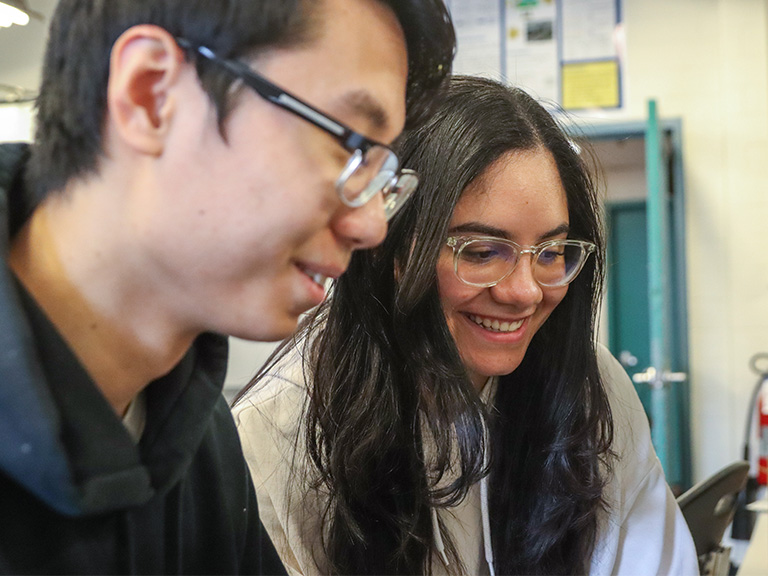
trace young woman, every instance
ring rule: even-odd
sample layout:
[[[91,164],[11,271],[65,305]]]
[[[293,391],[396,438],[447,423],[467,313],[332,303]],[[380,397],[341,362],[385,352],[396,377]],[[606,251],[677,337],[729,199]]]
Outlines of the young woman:
[[[239,398],[234,410],[256,486],[263,520],[287,567],[297,573],[382,574],[454,573],[459,574],[696,574],[695,549],[652,447],[647,421],[629,378],[607,351],[595,345],[595,322],[603,276],[603,238],[594,183],[578,149],[545,110],[524,92],[482,78],[453,78],[441,110],[424,126],[406,135],[400,148],[405,164],[420,173],[421,189],[395,219],[382,247],[356,256],[324,305],[280,351]]]

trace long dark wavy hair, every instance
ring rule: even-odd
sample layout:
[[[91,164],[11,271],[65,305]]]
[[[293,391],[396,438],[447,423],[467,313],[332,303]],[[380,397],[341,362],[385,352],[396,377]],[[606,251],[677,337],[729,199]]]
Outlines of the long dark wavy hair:
[[[489,473],[490,517],[495,566],[498,574],[586,574],[597,535],[599,514],[606,505],[601,494],[611,465],[612,417],[597,365],[594,332],[603,276],[604,244],[596,187],[582,153],[545,109],[521,90],[482,78],[456,77],[451,80],[443,104],[425,125],[404,135],[398,147],[404,164],[420,173],[420,190],[395,218],[385,242],[376,249],[354,254],[349,270],[335,284],[331,298],[300,329],[299,337],[278,350],[278,357],[298,341],[308,342],[305,370],[310,385],[305,441],[316,483],[325,500],[322,540],[329,572],[343,574],[430,574],[434,550],[430,508],[454,506],[484,474]],[[469,380],[447,326],[438,295],[436,265],[455,206],[467,186],[508,151],[543,149],[552,152],[567,196],[571,236],[596,243],[598,249],[533,340],[520,366],[511,374],[501,377],[492,407],[485,407]],[[453,571],[462,570],[456,547],[449,537],[446,546]],[[484,426],[488,426],[491,461],[487,471],[483,466]],[[457,479],[446,481],[451,465]],[[274,363],[268,363],[253,385]]]

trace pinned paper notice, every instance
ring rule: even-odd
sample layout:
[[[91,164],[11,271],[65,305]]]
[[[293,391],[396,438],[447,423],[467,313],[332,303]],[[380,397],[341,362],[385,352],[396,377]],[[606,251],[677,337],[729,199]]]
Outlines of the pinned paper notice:
[[[619,63],[615,60],[604,61],[581,63],[569,63],[563,64],[561,73],[562,89],[562,107],[568,110],[596,108],[613,108],[621,106],[620,95]]]

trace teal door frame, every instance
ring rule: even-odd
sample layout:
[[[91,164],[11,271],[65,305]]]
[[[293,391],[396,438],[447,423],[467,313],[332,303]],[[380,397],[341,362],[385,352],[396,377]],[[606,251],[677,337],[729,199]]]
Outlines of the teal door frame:
[[[646,177],[648,196],[646,201],[641,201],[646,207],[647,229],[648,311],[650,362],[645,371],[632,375],[639,392],[645,385],[647,393],[641,393],[651,422],[653,442],[669,483],[681,491],[691,486],[690,413],[690,383],[687,378],[680,382],[681,374],[689,374],[688,353],[686,268],[685,253],[685,207],[682,152],[682,123],[680,119],[659,119],[656,102],[648,103],[648,120],[644,122],[625,122],[581,127],[578,135],[594,141],[605,140],[644,139],[646,154]],[[613,277],[608,270],[608,293],[610,299]],[[608,320],[609,324],[617,318],[613,313]],[[614,355],[619,356],[622,350],[612,349]],[[610,219],[611,205],[606,210]]]

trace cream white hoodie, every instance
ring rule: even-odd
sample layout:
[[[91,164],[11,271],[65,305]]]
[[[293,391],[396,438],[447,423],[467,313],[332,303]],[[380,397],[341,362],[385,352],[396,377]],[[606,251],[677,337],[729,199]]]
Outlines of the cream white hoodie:
[[[693,576],[698,574],[697,558],[690,533],[666,481],[651,443],[648,421],[632,384],[624,370],[604,347],[598,350],[598,359],[613,413],[615,428],[614,450],[618,456],[604,493],[611,509],[601,519],[597,542],[591,562],[590,575],[665,575]],[[323,496],[306,490],[307,465],[303,443],[302,416],[307,397],[302,361],[296,351],[232,410],[257,492],[260,516],[288,571],[293,574],[322,574],[324,563],[320,542],[320,518]],[[490,529],[487,522],[487,499],[481,482],[469,491],[466,498],[453,509],[435,511],[432,520],[439,518],[459,551],[465,574],[490,574]],[[433,574],[447,574],[449,570],[439,553],[433,563]],[[495,381],[490,381],[481,394],[486,402],[495,394]],[[444,534],[435,529],[435,545],[440,550]]]

